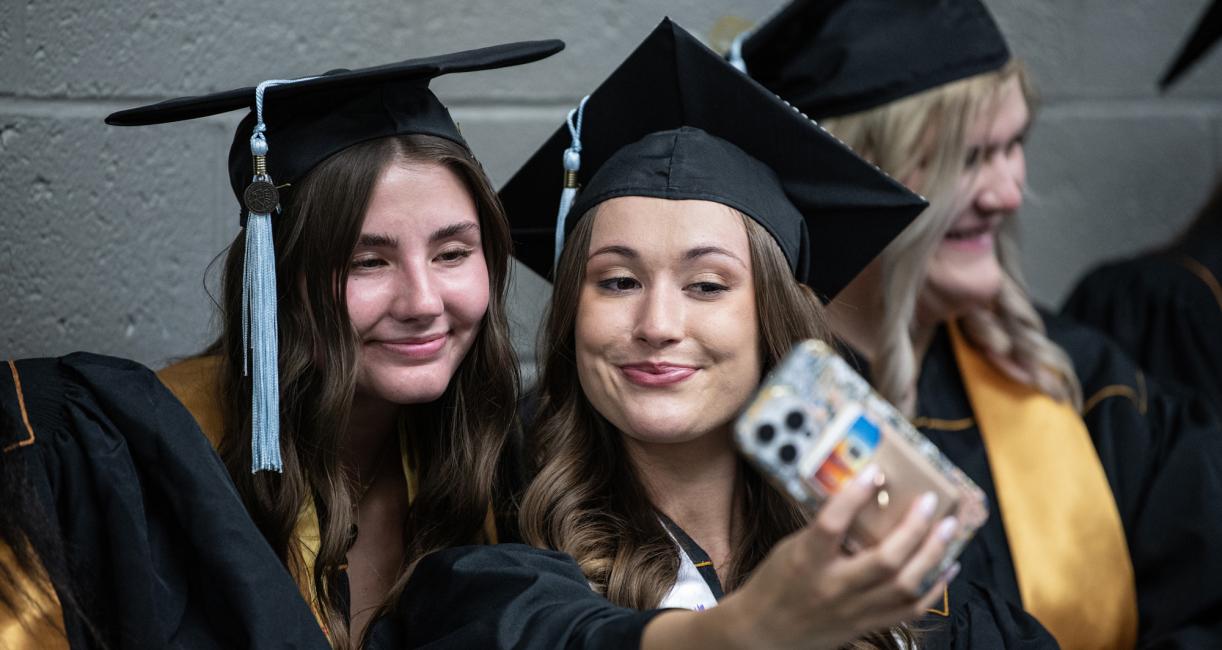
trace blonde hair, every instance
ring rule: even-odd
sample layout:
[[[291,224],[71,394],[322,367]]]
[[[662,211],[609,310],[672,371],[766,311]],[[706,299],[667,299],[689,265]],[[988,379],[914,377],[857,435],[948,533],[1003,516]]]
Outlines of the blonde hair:
[[[872,368],[876,390],[910,414],[915,407],[919,369],[912,338],[918,298],[926,281],[926,265],[967,200],[957,191],[958,180],[967,172],[966,130],[976,117],[995,108],[1002,88],[1009,80],[1018,78],[1030,109],[1035,110],[1036,97],[1024,65],[1014,59],[1001,69],[960,80],[861,113],[824,120],[822,125],[862,155],[896,178],[911,178],[920,171],[915,190],[927,196],[931,206],[880,255],[883,314],[877,356]],[[1009,220],[998,237],[998,257],[1003,273],[1002,287],[995,301],[987,307],[975,308],[958,319],[967,340],[982,351],[1004,374],[1051,396],[1081,406],[1081,390],[1067,353],[1047,337],[1042,320],[1031,301],[1021,272],[1013,220]]]

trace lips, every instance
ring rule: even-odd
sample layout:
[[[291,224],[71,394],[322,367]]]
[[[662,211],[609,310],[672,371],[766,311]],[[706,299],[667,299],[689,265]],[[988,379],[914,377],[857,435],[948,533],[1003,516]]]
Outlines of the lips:
[[[979,252],[992,250],[994,241],[994,233],[1000,222],[994,219],[980,220],[974,220],[972,225],[952,228],[946,235],[944,239],[945,244],[955,249]]]
[[[645,362],[620,365],[619,368],[625,377],[632,383],[644,387],[661,387],[674,385],[683,382],[696,373],[699,368],[685,365],[661,362]]]
[[[374,341],[373,343],[384,350],[404,358],[414,360],[426,360],[435,356],[445,345],[448,339],[448,333],[437,333],[416,337],[407,337],[396,339]]]

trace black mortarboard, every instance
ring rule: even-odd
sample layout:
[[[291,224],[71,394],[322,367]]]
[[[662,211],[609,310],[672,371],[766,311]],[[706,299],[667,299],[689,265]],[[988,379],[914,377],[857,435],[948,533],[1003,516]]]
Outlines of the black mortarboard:
[[[827,299],[837,293],[925,208],[925,201],[854,154],[850,149],[667,19],[584,102],[580,117],[580,168],[576,180],[584,186],[562,228],[566,236],[585,211],[607,198],[630,195],[677,199],[704,199],[735,207],[763,225],[776,238],[797,278]],[[569,126],[562,126],[499,192],[511,222],[518,259],[547,277],[553,264],[557,218],[556,199],[572,139]]]
[[[1181,75],[1188,69],[1216,43],[1222,35],[1222,0],[1214,0],[1199,19],[1192,34],[1182,48],[1174,61],[1163,75],[1159,82],[1160,89],[1165,90]]]
[[[447,109],[427,87],[431,79],[446,74],[493,69],[533,62],[555,54],[565,46],[559,39],[508,44],[410,60],[357,70],[336,70],[290,84],[269,86],[264,94],[266,134],[274,153],[267,157],[267,171],[278,185],[292,184],[325,158],[355,144],[385,136],[428,133],[466,145]],[[255,86],[201,96],[180,98],[113,113],[105,119],[108,124],[120,126],[140,126],[188,120],[243,109],[251,111],[237,128],[229,159],[231,185],[240,202],[253,174],[249,140],[255,124]]]
[[[1008,47],[992,16],[979,0],[796,0],[741,41],[741,59],[750,75],[815,119],[851,114],[954,81],[1001,68],[1010,58]]]
[[[202,96],[181,98],[114,113],[105,120],[111,125],[136,126],[182,121],[247,108],[250,112],[237,128],[229,157],[231,185],[244,208],[245,250],[242,307],[244,356],[249,349],[252,369],[252,472],[268,469],[280,472],[277,298],[275,263],[271,219],[279,210],[279,189],[294,183],[326,158],[351,146],[377,138],[408,134],[426,134],[445,138],[466,146],[447,109],[427,87],[431,79],[444,74],[492,69],[536,61],[563,50],[563,42],[554,40],[511,44],[405,61],[356,71],[337,70],[313,77],[290,80],[267,80],[256,86]]]

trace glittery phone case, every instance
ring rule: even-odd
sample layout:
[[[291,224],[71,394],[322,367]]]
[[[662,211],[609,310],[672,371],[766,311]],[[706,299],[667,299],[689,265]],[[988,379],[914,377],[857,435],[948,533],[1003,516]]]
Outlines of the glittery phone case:
[[[984,493],[906,420],[898,410],[872,390],[868,383],[825,343],[812,339],[796,346],[767,378],[736,424],[735,437],[739,448],[770,480],[813,513],[833,494],[871,463],[878,467],[876,499],[865,507],[852,525],[846,543],[851,550],[873,546],[897,525],[915,500],[925,492],[933,492],[938,498],[934,521],[953,514],[961,523],[936,573],[948,568],[988,516]]]

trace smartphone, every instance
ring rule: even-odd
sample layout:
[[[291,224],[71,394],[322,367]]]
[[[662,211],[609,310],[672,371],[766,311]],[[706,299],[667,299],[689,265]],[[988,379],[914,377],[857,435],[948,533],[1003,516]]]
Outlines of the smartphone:
[[[960,526],[934,576],[948,568],[989,515],[983,492],[894,407],[880,396],[838,354],[822,341],[810,340],[798,344],[769,375],[736,423],[735,436],[739,449],[775,485],[815,515],[823,504],[871,463],[878,467],[875,499],[864,508],[851,527],[845,543],[850,552],[875,545],[897,526],[917,498],[930,491],[938,498],[933,521],[955,515]]]

